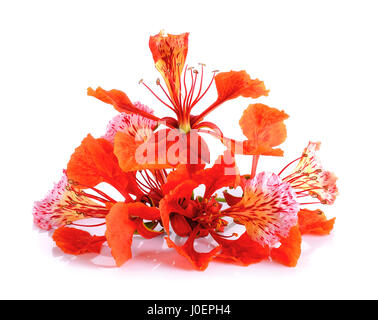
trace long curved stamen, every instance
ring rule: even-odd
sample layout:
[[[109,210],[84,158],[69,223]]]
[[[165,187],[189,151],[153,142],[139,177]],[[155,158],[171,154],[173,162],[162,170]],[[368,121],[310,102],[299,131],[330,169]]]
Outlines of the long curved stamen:
[[[193,79],[193,75],[192,78],[192,86],[190,96],[188,100],[188,106],[187,104],[186,109],[190,110],[192,108],[190,108],[196,85],[198,75],[198,71],[194,69],[192,73],[192,74],[194,73],[195,74],[194,78],[194,82]]]
[[[189,70],[190,70],[191,77],[192,81],[189,91],[188,93],[186,89],[185,92],[185,93],[183,105],[182,104],[183,109],[186,108],[187,103],[188,105],[188,100],[192,89],[193,79],[193,75],[192,71],[193,67],[190,67],[186,68],[184,75],[185,77],[184,79],[184,83],[186,83],[186,71]],[[185,87],[187,90],[186,86]]]
[[[197,95],[190,107],[190,111],[196,103],[198,101],[200,101],[198,99],[200,96],[202,90],[203,80],[203,75],[204,71],[203,69],[205,65],[201,63],[200,62],[201,70],[201,76],[199,90]]]
[[[81,227],[97,227],[102,226],[106,224],[104,221],[103,223],[92,225],[86,225],[82,224],[72,223],[70,225]]]
[[[218,72],[218,70],[214,70],[213,72],[213,76],[208,86],[205,90],[201,96],[192,103],[191,109],[199,102],[208,91],[213,83],[217,72]],[[199,119],[201,119],[205,117],[201,115],[204,114],[206,110],[199,116]]]
[[[296,159],[287,164],[278,174],[279,177],[289,166],[302,158],[303,157],[300,157]]]
[[[146,170],[138,171],[140,175],[143,180],[143,183],[140,179],[136,178],[136,180],[138,184],[144,192],[148,194],[149,192],[153,191],[160,196],[163,197],[163,193],[161,189],[161,185],[162,185],[156,175],[155,173],[155,175]]]
[[[183,79],[184,89],[185,93],[184,91],[184,104],[185,102],[185,101],[187,94],[186,77],[186,74],[188,66],[186,65],[185,67]],[[180,106],[181,104],[181,94],[180,96]]]
[[[143,80],[139,80],[141,81],[139,83],[144,85],[160,102],[176,113],[175,109],[173,108],[161,99],[150,87],[145,84]]]
[[[172,100],[169,96],[165,89],[164,88],[161,84],[160,80],[158,78],[156,82],[157,84],[161,89],[164,93],[165,95],[169,100],[173,106],[175,106],[174,102]],[[175,108],[171,108],[171,110],[173,110],[177,115],[176,109],[178,108],[173,109]]]

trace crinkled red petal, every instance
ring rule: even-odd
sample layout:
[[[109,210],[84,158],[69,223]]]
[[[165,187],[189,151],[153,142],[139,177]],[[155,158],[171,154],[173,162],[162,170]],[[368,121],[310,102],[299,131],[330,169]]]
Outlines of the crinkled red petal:
[[[63,226],[55,230],[55,231],[52,237],[58,247],[64,252],[68,254],[77,255],[88,253],[100,253],[103,244],[107,239],[103,236],[93,236],[89,233],[85,231],[73,228]]]

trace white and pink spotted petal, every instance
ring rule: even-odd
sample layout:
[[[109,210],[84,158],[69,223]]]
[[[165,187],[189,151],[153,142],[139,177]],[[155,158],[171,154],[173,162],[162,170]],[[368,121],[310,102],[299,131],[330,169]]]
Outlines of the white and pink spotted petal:
[[[33,211],[34,223],[42,229],[48,230],[55,226],[56,228],[55,222],[52,218],[53,213],[58,207],[63,196],[66,190],[68,184],[66,172],[64,171],[62,177],[58,183],[55,183],[53,189],[47,194],[45,198],[41,200],[34,203]]]
[[[114,143],[114,138],[116,133],[120,131],[132,136],[139,141],[146,141],[153,134],[153,130],[157,127],[157,122],[146,118],[142,116],[134,114],[120,113],[111,120],[108,125],[106,131],[105,135],[102,137],[112,143]],[[133,105],[143,110],[150,113],[154,112],[146,106],[138,102]]]
[[[252,239],[263,245],[273,246],[279,241],[281,237],[286,237],[289,233],[290,229],[297,224],[297,214],[299,210],[299,205],[296,199],[296,194],[290,184],[283,182],[279,176],[273,173],[263,172],[258,174],[255,178],[248,180],[245,186],[243,198],[238,204],[230,208],[230,210],[239,222],[245,225],[248,233]]]
[[[106,207],[102,206],[83,195],[79,192],[75,191],[69,182],[65,171],[63,171],[63,175],[59,182],[55,184],[52,190],[48,193],[44,199],[35,202],[32,213],[34,218],[34,223],[42,229],[47,230],[69,224],[77,220],[84,219],[86,214],[90,213],[95,217],[102,217],[107,210]]]

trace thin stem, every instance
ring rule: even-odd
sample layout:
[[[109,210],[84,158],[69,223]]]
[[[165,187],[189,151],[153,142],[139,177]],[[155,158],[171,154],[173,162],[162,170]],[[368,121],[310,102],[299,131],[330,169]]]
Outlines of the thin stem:
[[[258,162],[260,155],[254,155],[253,158],[252,164],[251,175],[251,179],[253,179],[255,177],[257,168]]]

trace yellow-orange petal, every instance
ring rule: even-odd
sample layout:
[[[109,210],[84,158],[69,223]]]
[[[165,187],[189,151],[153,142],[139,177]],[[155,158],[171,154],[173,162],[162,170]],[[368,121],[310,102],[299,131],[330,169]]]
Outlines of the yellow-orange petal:
[[[157,70],[160,72],[164,79],[170,94],[173,99],[174,100],[178,99],[180,91],[180,83],[181,75],[185,62],[188,50],[188,39],[189,33],[184,33],[179,35],[165,34],[161,31],[159,34],[150,37],[149,45]]]

